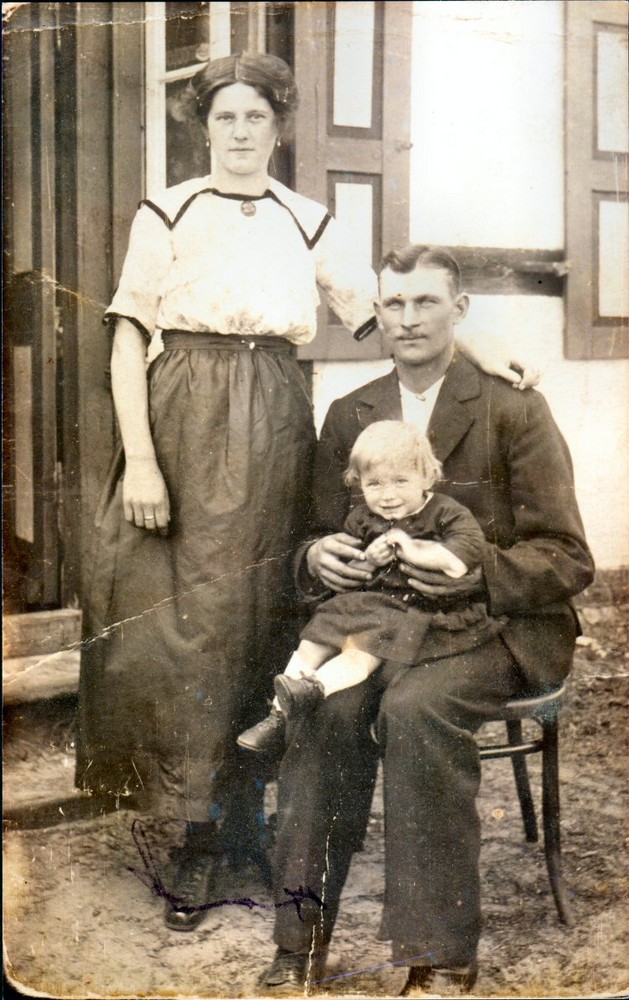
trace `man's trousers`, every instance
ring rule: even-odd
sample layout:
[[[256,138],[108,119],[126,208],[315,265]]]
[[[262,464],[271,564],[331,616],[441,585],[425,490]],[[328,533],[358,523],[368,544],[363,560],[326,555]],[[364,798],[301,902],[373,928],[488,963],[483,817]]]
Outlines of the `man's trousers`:
[[[479,870],[480,826],[475,804],[480,782],[480,760],[474,733],[505,700],[528,693],[513,657],[499,637],[475,649],[408,667],[386,663],[365,683],[330,696],[317,711],[293,726],[279,775],[278,824],[275,860],[276,903],[286,902],[287,891],[308,890],[322,901],[322,907],[312,898],[299,907],[283,905],[276,910],[275,944],[297,953],[324,950],[330,941],[352,855],[363,845],[379,757],[383,759],[385,827],[385,899],[380,938],[392,941],[392,960],[418,965],[461,966],[474,961],[481,929]]]

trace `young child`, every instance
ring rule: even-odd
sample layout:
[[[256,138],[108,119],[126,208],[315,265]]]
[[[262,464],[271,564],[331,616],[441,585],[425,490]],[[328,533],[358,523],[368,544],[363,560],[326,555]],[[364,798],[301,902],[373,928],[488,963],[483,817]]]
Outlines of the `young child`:
[[[415,426],[398,421],[381,421],[367,426],[354,443],[345,477],[347,486],[360,486],[365,503],[353,508],[346,519],[343,530],[364,542],[363,559],[358,565],[373,572],[373,578],[362,589],[336,594],[320,604],[309,624],[301,631],[301,640],[284,673],[273,680],[276,696],[269,716],[239,736],[237,743],[245,749],[261,752],[279,749],[287,720],[316,707],[325,697],[365,681],[385,659],[411,665],[420,660],[420,648],[428,628],[467,634],[469,641],[460,635],[456,651],[481,644],[497,631],[500,625],[489,617],[484,603],[466,598],[428,599],[410,587],[407,577],[400,571],[398,560],[457,578],[480,565],[484,544],[483,531],[467,508],[443,494],[429,492],[442,473],[429,442]]]

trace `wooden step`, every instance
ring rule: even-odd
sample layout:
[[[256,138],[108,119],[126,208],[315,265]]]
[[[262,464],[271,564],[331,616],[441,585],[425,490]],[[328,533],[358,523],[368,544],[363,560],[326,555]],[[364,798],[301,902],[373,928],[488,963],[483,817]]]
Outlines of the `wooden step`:
[[[3,620],[3,657],[17,658],[43,655],[69,649],[81,642],[82,610],[70,608],[52,610],[5,616]]]
[[[28,702],[76,693],[78,689],[80,662],[80,648],[64,650],[43,655],[14,657],[5,659],[3,665],[3,687],[4,703],[8,705],[23,702]]]

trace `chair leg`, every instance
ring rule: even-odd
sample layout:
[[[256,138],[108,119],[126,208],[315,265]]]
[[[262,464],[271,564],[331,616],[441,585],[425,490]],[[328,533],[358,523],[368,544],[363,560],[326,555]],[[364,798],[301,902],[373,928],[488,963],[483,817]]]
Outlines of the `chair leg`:
[[[558,721],[556,717],[543,722],[542,779],[543,822],[544,828],[544,847],[547,867],[551,887],[560,920],[569,927],[574,925],[572,910],[563,880],[561,868],[559,777],[558,756]]]
[[[524,830],[527,842],[538,842],[537,824],[533,800],[530,787],[526,758],[524,754],[513,754],[511,757],[516,787],[520,805]],[[522,743],[522,724],[520,720],[510,720],[506,722],[509,743],[513,744]]]

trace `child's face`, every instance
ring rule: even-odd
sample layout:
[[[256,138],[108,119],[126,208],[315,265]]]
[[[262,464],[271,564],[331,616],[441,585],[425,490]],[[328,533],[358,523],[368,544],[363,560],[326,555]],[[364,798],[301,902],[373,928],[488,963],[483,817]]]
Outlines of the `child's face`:
[[[394,465],[385,461],[372,466],[369,471],[361,475],[360,485],[368,507],[374,513],[388,520],[399,520],[416,512],[423,502],[426,485],[424,478],[412,462]]]

